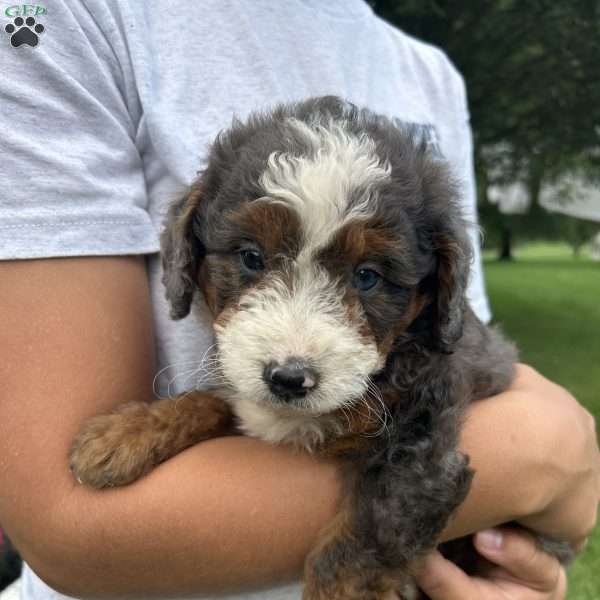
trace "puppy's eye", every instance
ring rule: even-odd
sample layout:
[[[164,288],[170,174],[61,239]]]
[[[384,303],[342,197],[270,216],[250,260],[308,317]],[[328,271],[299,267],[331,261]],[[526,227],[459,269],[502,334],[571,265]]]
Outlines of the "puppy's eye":
[[[243,266],[247,271],[254,272],[259,272],[264,270],[264,263],[262,255],[258,250],[254,249],[244,249],[240,251],[240,258]]]
[[[365,268],[362,268],[357,270],[354,274],[353,281],[353,286],[362,291],[367,291],[375,287],[375,285],[381,280],[381,275],[374,270]]]

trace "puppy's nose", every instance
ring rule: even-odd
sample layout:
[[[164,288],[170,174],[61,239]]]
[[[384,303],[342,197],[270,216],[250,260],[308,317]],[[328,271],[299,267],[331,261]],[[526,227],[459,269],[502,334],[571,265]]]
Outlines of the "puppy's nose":
[[[316,371],[307,366],[301,359],[291,358],[282,364],[273,361],[267,365],[264,370],[263,377],[272,393],[284,400],[289,401],[304,396],[310,391],[316,387],[318,378]]]

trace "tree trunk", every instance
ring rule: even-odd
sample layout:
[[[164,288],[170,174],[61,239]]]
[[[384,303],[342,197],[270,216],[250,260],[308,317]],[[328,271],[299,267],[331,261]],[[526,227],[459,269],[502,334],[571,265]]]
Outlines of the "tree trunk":
[[[500,245],[498,259],[502,261],[513,261],[512,248],[512,233],[508,227],[504,226],[501,233],[501,243]]]

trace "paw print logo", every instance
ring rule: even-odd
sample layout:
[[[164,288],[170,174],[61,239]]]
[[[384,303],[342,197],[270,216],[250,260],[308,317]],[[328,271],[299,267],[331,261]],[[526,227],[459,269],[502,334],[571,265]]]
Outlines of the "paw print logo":
[[[42,24],[36,24],[34,17],[29,17],[25,20],[21,17],[16,17],[12,24],[7,24],[5,27],[5,32],[11,35],[10,41],[12,46],[16,48],[24,44],[34,47],[38,44],[39,40],[38,34],[43,33],[45,28]]]

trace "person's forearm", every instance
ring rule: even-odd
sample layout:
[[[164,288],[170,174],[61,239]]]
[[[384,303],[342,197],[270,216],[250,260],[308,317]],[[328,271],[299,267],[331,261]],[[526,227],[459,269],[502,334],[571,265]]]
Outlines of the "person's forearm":
[[[63,477],[55,482],[55,489],[71,490],[65,499],[65,492],[46,507],[51,511],[39,516],[40,523],[50,520],[43,542],[33,539],[22,543],[26,558],[49,584],[74,596],[169,595],[210,592],[267,585],[300,575],[304,558],[320,530],[333,516],[341,494],[337,467],[247,438],[225,438],[200,444],[176,457],[130,487],[99,492],[74,484],[65,466]],[[533,440],[531,432],[549,429],[538,421],[541,414],[539,403],[528,401],[528,391],[516,389],[472,407],[463,430],[461,449],[470,454],[477,473],[471,493],[444,533],[444,540],[541,511],[563,487],[544,471],[537,472],[531,467],[545,466],[548,437],[553,438],[552,428]]]
[[[54,507],[53,532],[57,539],[49,541],[48,548],[25,557],[42,578],[53,587],[76,597],[108,597],[129,594],[142,597],[217,592],[268,585],[299,577],[305,557],[321,528],[335,513],[340,487],[337,468],[286,448],[275,448],[250,438],[232,437],[212,440],[193,447],[165,463],[133,485],[99,492],[76,484],[67,500]]]

